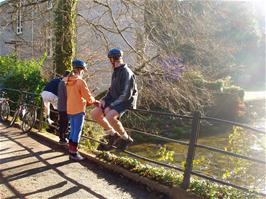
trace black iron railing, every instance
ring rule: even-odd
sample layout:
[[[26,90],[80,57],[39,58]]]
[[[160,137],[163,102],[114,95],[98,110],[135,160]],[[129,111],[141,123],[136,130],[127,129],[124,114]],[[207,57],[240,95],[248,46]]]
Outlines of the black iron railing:
[[[183,179],[182,188],[187,189],[190,183],[191,175],[194,175],[214,182],[229,186],[245,191],[250,191],[248,188],[240,186],[214,178],[194,170],[193,169],[193,162],[195,154],[196,148],[200,148],[238,158],[265,165],[266,161],[227,151],[223,150],[213,147],[205,145],[199,144],[197,142],[199,134],[200,126],[201,121],[205,120],[208,121],[213,121],[226,124],[237,126],[254,131],[254,132],[265,135],[266,133],[265,131],[254,128],[247,125],[231,121],[216,118],[201,116],[200,112],[194,112],[192,116],[184,115],[180,115],[171,113],[161,112],[141,109],[129,110],[135,112],[144,113],[153,115],[174,117],[175,118],[187,119],[192,120],[191,130],[190,137],[188,142],[165,137],[144,131],[138,129],[126,128],[127,131],[131,131],[147,136],[157,138],[162,140],[176,143],[188,146],[185,168],[184,169],[178,166],[168,164],[153,160],[143,156],[133,153],[129,151],[123,151],[127,154],[133,157],[140,159],[162,166],[169,168],[175,169],[183,172]],[[4,89],[6,90],[18,92],[30,95],[38,96],[36,94],[28,92],[15,90],[16,89]],[[43,114],[40,114],[40,117],[38,119],[40,126],[37,128],[41,128],[43,123],[45,122],[43,119]],[[101,141],[89,136],[83,136],[84,138],[89,139],[96,142],[101,143]],[[259,195],[266,196],[266,194],[259,192],[253,191]],[[87,122],[96,122],[92,120],[86,119]],[[43,106],[37,108],[42,111],[43,110]]]

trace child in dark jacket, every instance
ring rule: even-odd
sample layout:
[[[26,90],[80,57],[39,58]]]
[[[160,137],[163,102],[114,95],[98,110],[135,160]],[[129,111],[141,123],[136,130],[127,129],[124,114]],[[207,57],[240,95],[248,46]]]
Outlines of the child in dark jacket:
[[[70,73],[70,71],[66,70],[63,76],[63,77],[58,86],[58,102],[59,120],[59,144],[65,145],[67,142],[66,136],[68,129],[68,121],[69,123],[67,112],[67,97],[66,84],[67,78]]]
[[[55,123],[54,122],[50,117],[50,105],[51,103],[54,109],[57,109],[58,103],[58,86],[62,78],[58,77],[56,77],[48,82],[45,87],[41,94],[42,99],[44,104],[45,114],[45,116],[49,124]]]

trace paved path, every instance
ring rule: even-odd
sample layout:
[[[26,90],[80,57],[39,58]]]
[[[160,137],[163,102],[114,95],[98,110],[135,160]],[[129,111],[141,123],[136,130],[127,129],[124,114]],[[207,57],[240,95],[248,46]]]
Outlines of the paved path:
[[[38,139],[33,135],[22,134],[20,130],[16,128],[7,128],[0,122],[0,198],[76,198],[98,198],[103,199],[107,198],[114,199],[129,199],[133,198],[140,199],[152,199],[163,198],[160,196],[149,192],[142,187],[118,175],[104,170],[98,166],[92,163],[87,161],[80,163],[70,161],[65,151],[57,146],[51,146],[51,144]]]

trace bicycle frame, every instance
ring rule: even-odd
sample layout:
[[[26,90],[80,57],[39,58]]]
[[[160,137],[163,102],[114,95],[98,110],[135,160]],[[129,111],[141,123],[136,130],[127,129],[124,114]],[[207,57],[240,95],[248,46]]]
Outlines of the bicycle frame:
[[[5,121],[7,121],[10,114],[10,108],[8,100],[10,100],[4,96],[7,94],[3,91],[1,91],[0,104],[0,120]]]
[[[13,126],[15,122],[19,117],[23,124],[24,120],[25,119],[23,119],[28,112],[33,113],[34,115],[34,120],[36,120],[37,115],[36,110],[36,109],[31,106],[33,105],[26,104],[25,100],[24,102],[25,97],[23,96],[26,94],[21,94],[18,101],[18,106],[10,123],[10,126]],[[35,121],[33,122],[35,123]]]

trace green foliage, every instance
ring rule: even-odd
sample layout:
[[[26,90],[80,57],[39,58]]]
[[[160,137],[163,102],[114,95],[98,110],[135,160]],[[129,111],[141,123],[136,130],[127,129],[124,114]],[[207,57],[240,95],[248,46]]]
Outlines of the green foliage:
[[[2,85],[2,87],[16,89],[22,91],[26,91],[38,94],[39,93],[40,93],[44,85],[44,81],[41,76],[41,66],[42,66],[45,59],[45,56],[38,60],[33,59],[29,60],[23,60],[19,59],[14,55],[9,55],[7,56],[0,56],[0,69],[1,67],[0,74],[0,85]]]
[[[229,87],[225,87],[223,88],[223,92],[226,93],[236,95],[242,100],[244,99],[244,90],[241,88],[237,86],[231,86]]]
[[[0,64],[1,68],[0,73],[0,82],[2,85],[5,78],[13,66],[16,61],[17,58],[15,54],[12,54],[8,56],[0,56]]]
[[[166,161],[173,162],[174,160],[174,151],[169,151],[166,146],[167,145],[162,145],[164,146],[160,147],[156,155],[158,156],[157,159],[159,161]]]
[[[212,91],[221,91],[223,86],[223,82],[219,80],[215,81],[209,81],[205,83],[206,88]]]
[[[104,134],[103,129],[101,128],[99,128],[99,126],[95,124],[91,123],[89,126],[85,127],[83,131],[85,136],[88,136],[93,138],[97,140],[101,140],[100,139]],[[95,150],[98,146],[100,144],[92,140],[86,139],[84,145],[90,150]],[[95,129],[99,129],[100,130],[95,130]]]
[[[91,137],[97,140],[101,140],[100,139],[104,134],[104,130],[101,126],[94,122],[88,120],[92,120],[89,113],[92,109],[94,107],[90,107],[87,109],[86,118],[87,122],[84,123],[83,131],[83,135]],[[82,143],[90,150],[95,150],[99,144],[96,142],[88,139],[84,139],[86,140]]]
[[[241,198],[250,199],[254,199],[259,198],[258,195],[254,194],[252,191],[248,192],[244,192],[231,187],[220,185],[219,184],[204,180],[194,179],[192,179],[190,184],[189,191],[193,192],[200,196],[204,198],[215,199],[223,198],[224,199],[237,199]]]
[[[211,81],[206,79],[202,74],[200,71],[191,71],[188,75],[189,75],[193,82],[194,86],[200,89],[202,89],[204,88],[210,91],[222,92],[221,91],[224,85],[224,81],[222,80]]]
[[[138,160],[127,157],[119,157],[109,152],[96,152],[98,153],[97,157],[103,160],[122,167],[130,171],[159,182],[168,186],[180,186],[182,183],[183,175],[175,170],[170,169],[166,169],[162,167],[154,167],[150,165],[141,163]],[[194,193],[205,198],[216,199],[216,198],[233,199],[243,198],[250,199],[255,199],[259,197],[251,191],[252,192],[244,192],[227,186],[219,185],[215,183],[205,180],[201,180],[196,178],[192,178],[190,186],[188,190],[189,191]]]
[[[151,166],[140,162],[138,160],[127,157],[119,157],[109,152],[98,152],[98,153],[97,157],[101,159],[112,163],[113,164],[118,165],[132,172],[140,174],[142,176],[158,181],[163,184],[171,186],[173,186],[181,183],[182,178],[181,174],[174,171],[174,170],[162,168],[154,167]]]
[[[190,75],[193,80],[194,85],[199,88],[205,88],[209,90],[209,91],[213,91],[217,92],[230,94],[239,96],[241,100],[243,100],[244,94],[244,90],[238,86],[232,85],[231,77],[229,76],[224,77],[226,78],[216,80],[214,81],[206,80],[203,76],[199,71],[195,72],[195,71],[191,73],[190,74]]]

